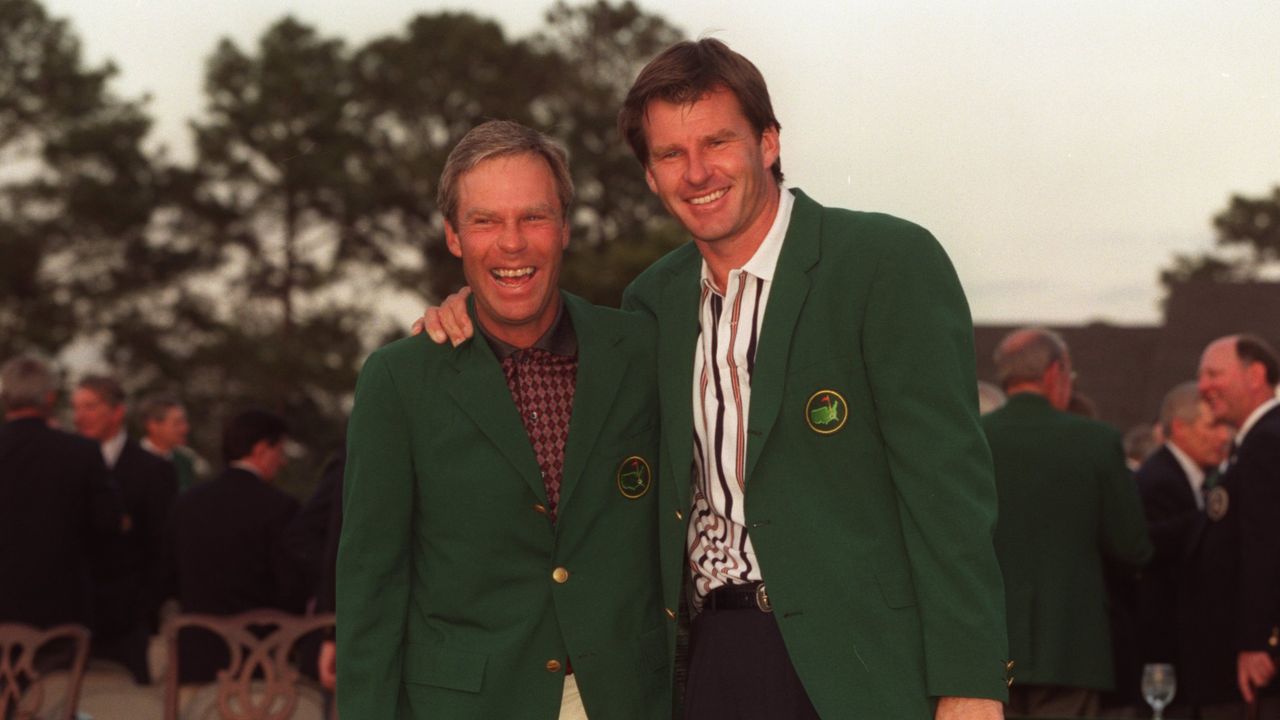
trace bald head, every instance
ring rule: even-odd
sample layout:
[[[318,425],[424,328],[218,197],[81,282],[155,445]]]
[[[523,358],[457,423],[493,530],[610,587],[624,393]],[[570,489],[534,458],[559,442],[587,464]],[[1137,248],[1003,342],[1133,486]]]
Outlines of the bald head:
[[[1275,397],[1275,386],[1280,376],[1280,366],[1275,353],[1265,341],[1250,335],[1230,335],[1213,341],[1205,349],[1200,359],[1198,386],[1199,392],[1217,419],[1239,426],[1262,404]]]
[[[1069,404],[1072,390],[1070,357],[1065,341],[1056,333],[1046,328],[1032,327],[1017,330],[1009,334],[999,343],[994,354],[997,377],[1003,389],[1010,395],[1027,392],[1044,395],[1052,405],[1060,410],[1066,409]]]

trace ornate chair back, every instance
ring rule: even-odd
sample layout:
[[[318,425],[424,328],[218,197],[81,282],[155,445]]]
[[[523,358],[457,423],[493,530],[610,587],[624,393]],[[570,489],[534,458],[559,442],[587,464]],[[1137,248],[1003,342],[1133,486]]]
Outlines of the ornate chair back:
[[[63,720],[72,720],[75,715],[88,656],[90,632],[81,625],[66,624],[44,629],[22,624],[0,623],[0,718],[26,720],[46,716],[53,703],[46,707],[52,678],[65,674],[64,701],[56,716]],[[59,651],[58,655],[41,654],[41,650]],[[68,641],[66,646],[54,645],[59,641]]]
[[[334,614],[296,615],[274,610],[261,609],[230,616],[199,614],[178,614],[165,623],[163,631],[169,660],[165,675],[165,720],[179,720],[180,698],[178,636],[183,628],[200,628],[216,633],[225,643],[231,655],[228,667],[217,672],[215,708],[222,720],[285,720],[293,716],[299,701],[299,672],[291,661],[294,645],[302,636],[334,625]]]

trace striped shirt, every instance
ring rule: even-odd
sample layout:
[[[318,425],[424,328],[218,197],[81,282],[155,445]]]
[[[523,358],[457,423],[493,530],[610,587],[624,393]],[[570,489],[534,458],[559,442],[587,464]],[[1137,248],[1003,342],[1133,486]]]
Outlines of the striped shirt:
[[[689,526],[689,559],[695,588],[695,605],[711,591],[724,585],[762,580],[762,574],[746,528],[745,505],[747,426],[750,404],[750,383],[770,289],[791,214],[793,196],[782,187],[780,201],[773,224],[752,258],[741,268],[730,270],[723,293],[715,287],[705,260],[702,265],[698,347],[694,360],[694,386],[692,392],[694,433],[693,510]]]

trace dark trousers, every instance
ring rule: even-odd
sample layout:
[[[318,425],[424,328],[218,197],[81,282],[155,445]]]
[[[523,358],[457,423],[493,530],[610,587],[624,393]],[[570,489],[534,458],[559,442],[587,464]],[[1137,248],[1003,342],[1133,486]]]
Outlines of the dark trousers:
[[[694,618],[691,630],[687,687],[685,691],[684,719],[691,720],[817,720],[819,716],[811,703],[789,658],[774,615],[754,609],[706,610]]]

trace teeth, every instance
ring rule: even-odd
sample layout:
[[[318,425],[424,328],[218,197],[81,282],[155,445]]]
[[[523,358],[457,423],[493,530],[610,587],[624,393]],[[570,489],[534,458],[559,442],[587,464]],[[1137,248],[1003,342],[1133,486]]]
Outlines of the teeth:
[[[511,269],[503,268],[498,268],[491,271],[496,277],[507,278],[516,278],[530,275],[534,272],[534,268],[529,267]]]
[[[715,201],[727,193],[728,187],[703,196],[691,199],[689,202],[695,205],[703,205]]]

